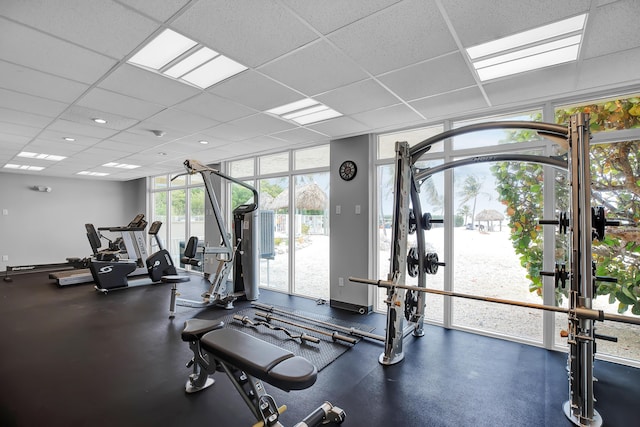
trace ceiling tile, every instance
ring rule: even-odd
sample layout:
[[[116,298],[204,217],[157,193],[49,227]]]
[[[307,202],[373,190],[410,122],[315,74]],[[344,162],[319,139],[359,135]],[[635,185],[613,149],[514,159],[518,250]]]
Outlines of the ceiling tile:
[[[0,108],[0,122],[19,124],[30,126],[34,126],[42,128],[47,126],[52,120],[52,118],[29,113],[27,112],[13,110],[5,108]]]
[[[487,103],[478,87],[472,87],[460,90],[417,100],[409,104],[417,110],[430,121],[436,119],[443,119],[453,117],[459,117],[461,111],[471,111],[483,109],[488,107]]]
[[[48,117],[55,117],[64,111],[67,105],[63,103],[16,92],[3,89],[0,88],[0,107],[14,110],[27,112]]]
[[[153,1],[145,0],[119,0],[119,2],[127,5],[159,21],[163,22],[172,16],[188,3],[189,3],[189,0],[151,0]]]
[[[101,139],[110,137],[119,131],[105,127],[102,127],[98,125],[84,124],[73,121],[58,119],[47,128],[50,130],[57,131],[63,133],[72,137],[77,138],[80,136],[87,136]]]
[[[249,67],[256,67],[282,55],[317,38],[316,34],[291,14],[288,10],[278,3],[247,0],[226,1],[222,0],[199,1],[171,24],[176,29],[215,50]]]
[[[392,6],[380,12],[341,29],[329,35],[329,39],[340,49],[374,75],[386,72],[453,51],[458,49],[436,5],[434,0],[407,0]]]
[[[138,120],[125,117],[116,114],[103,112],[88,108],[79,106],[72,106],[63,113],[59,118],[62,120],[66,120],[78,123],[82,125],[88,125],[100,129],[124,130],[138,123]],[[95,118],[101,118],[108,122],[104,124],[94,124],[93,119]]]
[[[85,84],[58,77],[6,62],[0,60],[0,74],[3,78],[0,82],[7,89],[48,99],[64,102],[74,102],[81,94],[87,90],[89,86]]]
[[[118,59],[126,55],[152,33],[157,25],[151,20],[113,1],[95,0],[74,1],[72,7],[62,7],[58,2],[46,1],[6,1],[0,2],[0,15],[9,15],[12,19],[45,32],[112,57]]]
[[[77,105],[105,112],[141,120],[145,119],[157,113],[166,107],[158,104],[148,102],[118,93],[98,88],[93,88],[78,101]]]
[[[28,138],[33,138],[42,130],[37,127],[27,126],[20,124],[13,123],[0,121],[0,127],[3,133],[24,136]]]
[[[640,33],[637,26],[619,25],[620,22],[624,22],[627,16],[634,16],[640,18],[640,2],[636,0],[627,0],[614,2],[598,8],[593,11],[588,18],[587,25],[590,29],[585,36],[584,46],[582,53],[583,58],[588,59],[598,56],[605,55],[615,52],[623,51],[634,48],[640,45]],[[615,28],[615,43],[611,43],[610,38],[601,36]]]
[[[399,99],[378,83],[371,79],[369,79],[320,94],[313,98],[343,114],[348,115],[392,105],[398,103]]]
[[[254,115],[239,119],[230,123],[234,125],[250,131],[255,131],[256,133],[265,135],[297,127],[297,125],[281,119],[273,117],[269,115],[260,113]]]
[[[636,48],[627,50],[623,52],[616,52],[606,55],[584,60],[580,69],[577,73],[577,85],[576,89],[585,90],[596,88],[603,90],[616,86],[637,84],[633,92],[638,92],[637,81],[637,74],[628,70],[634,70],[639,67],[640,61],[640,48]],[[612,67],[612,63],[617,65]]]
[[[379,77],[380,81],[401,98],[405,100],[411,100],[431,95],[438,94],[470,86],[476,83],[461,54],[455,53],[408,67]]]
[[[301,126],[297,128],[275,133],[270,136],[272,136],[295,144],[316,141],[328,141],[328,136],[320,133],[311,129],[302,128]]]
[[[247,107],[209,93],[202,94],[178,104],[174,108],[180,110],[189,112],[211,118],[219,122],[225,122],[255,114],[256,111]]]
[[[405,125],[408,123],[415,123],[425,120],[423,118],[410,108],[403,104],[399,104],[394,106],[393,106],[356,114],[352,115],[353,118],[365,124],[373,129],[380,129],[392,126],[400,126]]]
[[[24,151],[60,155],[67,156],[71,156],[84,150],[95,144],[95,141],[81,141],[69,142],[61,140],[59,141],[53,141],[39,138],[28,144],[28,146],[24,147]],[[68,159],[64,160],[68,162]]]
[[[0,56],[3,60],[62,77],[80,82],[91,84],[103,75],[116,64],[115,60],[70,43],[58,39],[8,20],[0,18]]]
[[[325,41],[319,41],[308,45],[288,55],[274,61],[260,68],[261,72],[301,92],[311,96],[367,78],[367,74],[356,64],[351,61],[342,53],[338,51]]]
[[[317,2],[317,0],[283,0],[289,7],[322,34],[326,34],[352,23],[400,1],[401,0],[352,0],[346,1],[338,0]]]
[[[576,90],[577,80],[577,63],[570,63],[522,74],[505,79],[501,79],[483,84],[484,91],[487,95],[492,106],[499,107],[535,102],[539,102],[551,96],[558,98],[566,95]]]
[[[212,93],[260,111],[265,111],[269,109],[302,99],[304,96],[263,75],[253,71],[245,71],[239,75],[225,81],[218,85],[214,86],[207,91]]]
[[[4,133],[0,127],[0,147],[6,148],[7,146],[11,146],[16,148],[22,147],[30,141],[31,137],[19,135]],[[16,154],[14,151],[14,155]]]
[[[49,128],[47,128],[39,135],[36,141],[43,140],[55,142],[64,141],[65,144],[74,145],[80,144],[84,146],[84,147],[93,145],[100,141],[103,138],[99,137],[93,137],[85,135],[73,135],[66,131],[60,131]],[[66,137],[71,137],[75,138],[75,141],[65,141],[64,138]]]
[[[309,128],[315,130],[331,137],[336,137],[357,134],[367,132],[368,130],[367,126],[349,117],[344,116],[322,122],[306,126]]]
[[[100,83],[99,87],[148,102],[165,106],[170,106],[180,102],[201,92],[201,91],[193,87],[142,69],[126,64],[118,68]]]
[[[225,123],[215,127],[207,129],[201,132],[202,134],[219,139],[231,141],[240,141],[255,137],[261,133],[252,130],[246,129],[240,126],[237,126],[231,123]]]
[[[220,123],[218,121],[193,113],[169,108],[160,112],[142,123],[143,124],[155,124],[153,129],[165,130],[166,129],[174,129],[183,132],[194,133],[212,127]]]

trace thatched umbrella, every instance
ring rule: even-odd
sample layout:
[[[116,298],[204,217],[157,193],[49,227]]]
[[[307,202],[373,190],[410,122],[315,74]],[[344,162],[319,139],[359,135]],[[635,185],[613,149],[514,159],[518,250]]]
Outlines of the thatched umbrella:
[[[325,192],[315,183],[311,183],[297,187],[295,193],[295,209],[318,210],[325,210],[328,206],[328,198]],[[289,207],[289,191],[286,189],[279,194],[270,203],[266,203],[263,205],[267,208],[275,210],[281,209]]]
[[[488,231],[493,231],[493,221],[500,221],[500,232],[501,228],[502,222],[505,218],[503,214],[495,210],[489,209],[485,209],[478,213],[475,217],[475,221],[487,221],[487,227]]]

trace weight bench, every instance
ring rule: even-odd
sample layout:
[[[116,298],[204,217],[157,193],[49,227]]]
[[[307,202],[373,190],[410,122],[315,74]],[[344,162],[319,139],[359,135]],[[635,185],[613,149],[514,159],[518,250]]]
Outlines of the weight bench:
[[[274,398],[266,393],[262,381],[286,391],[307,389],[312,386],[317,378],[317,369],[309,361],[286,350],[234,329],[223,328],[223,322],[197,319],[190,319],[185,322],[185,327],[181,336],[183,341],[188,342],[194,356],[186,367],[193,367],[193,372],[189,377],[185,389],[187,393],[193,393],[211,386],[215,381],[209,377],[217,371],[225,372],[257,420],[255,426],[282,426],[278,420],[279,415],[286,410],[286,406],[277,407]],[[296,427],[318,426],[331,423],[340,424],[345,418],[345,412],[327,401],[298,423]]]

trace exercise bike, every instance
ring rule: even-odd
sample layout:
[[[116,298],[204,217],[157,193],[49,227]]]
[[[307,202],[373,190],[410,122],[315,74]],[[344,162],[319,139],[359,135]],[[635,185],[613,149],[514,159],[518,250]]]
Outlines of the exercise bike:
[[[159,250],[147,257],[134,259],[121,259],[119,255],[120,251],[111,242],[109,250],[99,251],[101,235],[92,224],[86,224],[87,236],[94,252],[94,257],[91,261],[89,268],[95,283],[95,289],[101,292],[106,293],[112,290],[117,290],[132,287],[160,283],[163,276],[178,274],[169,252],[163,248],[158,233],[162,225],[161,221],[155,221],[150,226],[148,234],[154,237]],[[149,277],[132,280],[128,278],[141,268]],[[145,222],[143,227],[132,228],[126,227],[119,230],[110,229],[110,231],[138,232],[144,230]],[[144,241],[139,241],[138,246],[144,245]],[[139,235],[136,240],[144,240]],[[142,253],[146,255],[146,247]]]

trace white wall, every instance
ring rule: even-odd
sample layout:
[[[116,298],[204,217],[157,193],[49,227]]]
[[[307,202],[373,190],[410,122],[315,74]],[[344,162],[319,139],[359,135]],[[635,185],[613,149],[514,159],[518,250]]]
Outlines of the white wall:
[[[7,255],[9,260],[4,262],[0,256],[0,270],[4,271],[7,266],[64,262],[67,257],[86,257],[92,253],[86,235],[84,223],[93,223],[96,227],[126,225],[138,213],[146,213],[146,183],[144,179],[122,182],[62,178],[20,174],[0,173],[0,255]],[[30,188],[37,185],[51,187],[51,193],[34,191]]]

